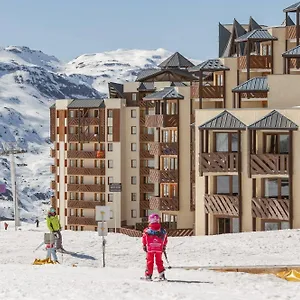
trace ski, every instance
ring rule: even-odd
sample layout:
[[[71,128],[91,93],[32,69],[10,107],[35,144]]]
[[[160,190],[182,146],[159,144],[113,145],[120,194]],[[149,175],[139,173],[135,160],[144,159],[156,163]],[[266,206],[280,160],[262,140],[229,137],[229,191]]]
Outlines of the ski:
[[[205,281],[191,280],[186,280],[168,279],[160,279],[157,277],[156,277],[152,279],[148,279],[145,277],[140,277],[141,280],[152,282],[169,282],[178,283],[195,284],[212,284],[212,282]]]

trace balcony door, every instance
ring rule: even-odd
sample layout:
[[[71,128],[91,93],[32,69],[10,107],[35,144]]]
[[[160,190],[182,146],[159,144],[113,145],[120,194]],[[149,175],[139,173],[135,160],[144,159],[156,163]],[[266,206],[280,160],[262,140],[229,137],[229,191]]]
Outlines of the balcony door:
[[[267,133],[265,134],[264,135],[264,153],[277,154],[288,154],[289,152],[289,135],[287,134],[271,134]]]
[[[232,218],[218,217],[216,218],[217,224],[217,234],[238,233],[239,231],[239,219],[237,218]]]
[[[230,133],[222,132],[215,132],[215,139],[214,151],[217,152],[237,152],[238,150],[238,133],[228,132]]]
[[[166,184],[161,184],[160,189],[160,193],[161,197],[172,198],[177,197],[177,184],[168,183]]]

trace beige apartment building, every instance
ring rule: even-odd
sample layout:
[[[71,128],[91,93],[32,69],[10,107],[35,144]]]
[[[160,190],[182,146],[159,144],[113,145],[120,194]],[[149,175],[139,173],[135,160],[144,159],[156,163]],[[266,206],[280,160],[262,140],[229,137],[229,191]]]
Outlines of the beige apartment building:
[[[143,230],[150,212],[159,212],[166,229],[177,229],[179,234],[214,234],[241,231],[293,228],[298,226],[296,199],[299,195],[292,178],[297,179],[297,160],[293,153],[297,145],[299,121],[297,117],[300,91],[300,45],[299,15],[300,4],[296,3],[285,9],[285,20],[281,26],[268,27],[260,24],[251,17],[248,24],[241,24],[235,19],[232,24],[219,24],[219,58],[213,58],[196,65],[177,52],[163,62],[155,69],[145,69],[138,74],[135,82],[120,84],[109,82],[109,98],[102,100],[58,100],[51,110],[51,138],[54,144],[52,172],[55,176],[52,186],[54,193],[52,203],[56,207],[65,228],[76,230],[92,230],[96,229],[95,214],[95,205],[111,205],[111,221],[108,225],[111,231],[115,226]],[[122,183],[122,192],[116,193],[109,192],[109,183]]]

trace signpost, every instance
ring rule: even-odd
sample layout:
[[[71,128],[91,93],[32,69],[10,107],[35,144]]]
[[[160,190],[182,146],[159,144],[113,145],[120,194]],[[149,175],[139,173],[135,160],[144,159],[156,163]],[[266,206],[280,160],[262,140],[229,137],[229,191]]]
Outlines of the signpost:
[[[110,210],[109,206],[96,206],[96,221],[100,221],[102,222],[98,222],[98,235],[101,235],[102,237],[102,249],[103,263],[103,267],[105,267],[105,249],[106,241],[104,237],[105,236],[107,236],[108,230],[106,221],[108,221],[110,217],[109,214],[110,214]]]
[[[120,183],[111,183],[109,186],[109,192],[122,192],[122,184]],[[117,231],[117,201],[114,197],[114,212],[115,228],[115,234]]]

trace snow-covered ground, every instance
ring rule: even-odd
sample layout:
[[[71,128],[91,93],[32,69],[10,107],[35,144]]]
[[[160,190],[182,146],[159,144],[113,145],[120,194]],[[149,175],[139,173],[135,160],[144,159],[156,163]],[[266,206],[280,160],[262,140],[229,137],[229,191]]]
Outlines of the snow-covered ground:
[[[141,243],[140,239],[112,233],[107,236],[106,259],[106,268],[102,268],[101,238],[94,232],[75,232],[63,231],[64,248],[78,253],[72,256],[67,254],[59,254],[60,265],[49,265],[37,266],[31,265],[35,258],[45,258],[46,252],[43,248],[33,252],[43,239],[43,232],[47,232],[44,222],[39,229],[30,224],[26,224],[22,226],[20,231],[14,231],[13,223],[10,223],[8,231],[4,231],[1,222],[0,231],[1,250],[0,255],[0,299],[7,300],[63,299],[61,300],[136,299],[170,299],[174,300],[181,299],[206,299],[212,300],[219,299],[242,300],[299,299],[300,287],[299,283],[285,281],[273,275],[254,275],[239,273],[222,273],[205,270],[193,270],[173,269],[167,270],[167,277],[171,279],[194,280],[204,281],[209,283],[194,284],[163,282],[146,282],[139,279],[143,275],[145,264],[145,256],[141,248]],[[300,256],[299,250],[300,238],[300,230],[289,230],[259,233],[248,233],[203,237],[169,238],[168,255],[171,266],[245,265],[262,264],[276,265],[293,264],[299,264]]]

